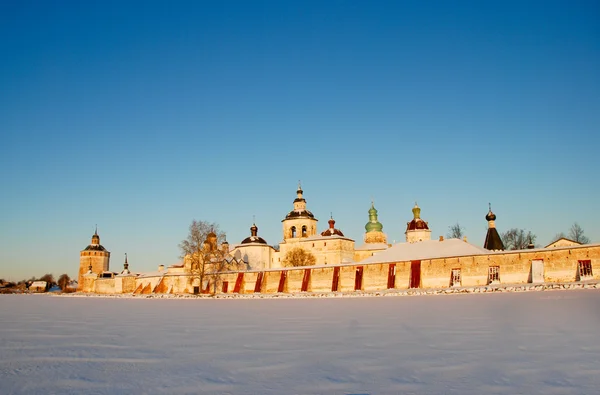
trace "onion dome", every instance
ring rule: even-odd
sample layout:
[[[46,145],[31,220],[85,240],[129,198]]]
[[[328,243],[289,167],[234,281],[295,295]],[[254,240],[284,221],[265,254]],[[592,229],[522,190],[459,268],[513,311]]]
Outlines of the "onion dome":
[[[496,215],[492,212],[491,207],[491,202],[489,205],[489,211],[485,217],[487,221],[495,221],[496,219]]]
[[[344,237],[343,233],[338,229],[335,228],[335,220],[331,217],[329,221],[328,220],[329,225],[328,229],[321,233],[321,236],[331,236],[338,235]]]
[[[257,243],[263,244],[267,244],[267,243],[261,236],[260,238],[257,234],[258,232],[258,228],[254,223],[250,229],[252,235],[244,239],[241,243],[242,244]]]
[[[420,213],[421,209],[418,206],[416,202],[415,205],[412,210],[414,216],[413,220],[407,223],[407,231],[416,230],[429,230],[427,222],[423,221],[420,217]]]
[[[369,215],[369,221],[365,226],[365,228],[367,232],[371,232],[376,231],[381,232],[383,228],[383,226],[378,220],[378,216],[377,212],[379,212],[374,208],[374,204],[373,201],[371,207],[368,211]]]

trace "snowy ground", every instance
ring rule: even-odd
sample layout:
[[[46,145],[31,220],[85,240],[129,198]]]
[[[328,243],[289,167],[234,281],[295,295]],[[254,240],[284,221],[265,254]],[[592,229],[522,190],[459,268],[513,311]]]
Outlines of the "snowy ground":
[[[0,295],[0,393],[7,394],[286,394],[597,394],[600,387],[600,289],[534,292],[400,297],[301,299],[211,299],[77,298],[42,295]]]

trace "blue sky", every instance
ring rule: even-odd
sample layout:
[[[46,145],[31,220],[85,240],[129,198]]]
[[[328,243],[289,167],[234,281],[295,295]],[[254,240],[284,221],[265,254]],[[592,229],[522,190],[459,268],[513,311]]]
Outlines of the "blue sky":
[[[178,247],[192,219],[218,222],[232,244],[246,238],[255,215],[260,235],[273,245],[281,241],[281,220],[292,208],[297,182],[301,180],[308,206],[324,231],[331,211],[339,228],[360,245],[372,198],[390,241],[402,241],[414,201],[418,202],[435,238],[448,232],[448,227],[459,221],[471,242],[481,246],[485,237],[487,205],[491,201],[500,232],[515,227],[533,231],[542,246],[577,221],[594,242],[600,242],[600,215],[597,208],[600,136],[600,6],[595,1],[413,2],[320,1],[310,2],[261,1],[167,2],[69,1],[51,2],[17,1],[0,3],[0,182],[0,277],[18,280],[48,273],[76,275],[80,251],[88,245],[96,223],[104,246],[112,252],[111,269],[120,270],[126,251],[133,271],[146,271],[178,262]]]

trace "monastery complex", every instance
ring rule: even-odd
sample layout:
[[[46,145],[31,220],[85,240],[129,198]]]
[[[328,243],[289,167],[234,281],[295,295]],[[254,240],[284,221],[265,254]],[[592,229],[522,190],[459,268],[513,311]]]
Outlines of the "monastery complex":
[[[222,294],[378,291],[415,288],[432,289],[480,286],[492,284],[560,283],[593,280],[600,280],[600,244],[583,245],[567,239],[560,239],[543,248],[530,247],[524,250],[505,251],[495,225],[496,216],[490,209],[486,216],[488,228],[483,248],[470,244],[466,239],[444,239],[432,240],[428,223],[421,218],[421,209],[417,204],[412,208],[413,218],[407,223],[404,242],[390,245],[373,203],[368,211],[363,243],[359,246],[335,227],[335,220],[330,217],[327,229],[319,233],[315,215],[309,210],[300,185],[293,203],[293,208],[282,220],[282,239],[277,250],[258,235],[258,227],[253,223],[249,236],[237,244],[230,245],[227,241],[219,242],[216,234],[210,231],[199,253],[186,256],[181,264],[165,267],[161,264],[156,272],[136,273],[130,270],[126,257],[122,272],[110,271],[110,252],[100,244],[100,238],[96,230],[89,245],[80,254],[79,277],[79,291],[105,294],[126,293],[149,294]],[[310,258],[307,266],[289,266],[289,257],[298,254]]]

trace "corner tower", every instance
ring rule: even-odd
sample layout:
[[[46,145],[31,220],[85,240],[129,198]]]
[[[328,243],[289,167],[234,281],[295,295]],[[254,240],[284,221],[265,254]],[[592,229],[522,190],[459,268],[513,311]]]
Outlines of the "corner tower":
[[[413,214],[413,220],[407,223],[407,228],[405,233],[406,237],[406,242],[410,243],[428,240],[432,239],[431,238],[431,231],[428,226],[427,222],[421,219],[420,214],[421,210],[415,201],[415,205],[412,210]]]
[[[83,286],[83,275],[90,272],[99,275],[103,272],[109,270],[110,252],[105,249],[100,243],[100,238],[97,232],[97,227],[91,239],[91,243],[85,249],[80,252],[80,264],[78,278],[79,287]]]
[[[310,211],[306,209],[306,201],[303,197],[303,192],[300,183],[296,192],[297,196],[293,203],[293,210],[288,213],[282,221],[283,225],[283,238],[284,242],[290,239],[296,239],[310,237],[317,234],[317,221],[318,221]]]

